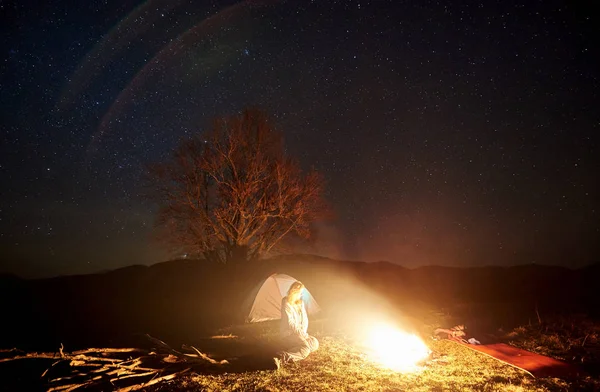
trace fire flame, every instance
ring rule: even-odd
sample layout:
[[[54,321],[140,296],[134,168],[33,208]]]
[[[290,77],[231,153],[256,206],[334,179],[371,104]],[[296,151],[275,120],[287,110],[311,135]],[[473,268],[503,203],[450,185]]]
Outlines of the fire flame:
[[[423,360],[430,354],[430,350],[420,338],[413,334],[409,334],[389,325],[382,324],[372,328],[368,341],[368,344],[372,352],[371,356],[374,361],[388,368],[398,371],[407,371],[416,369],[418,362]]]

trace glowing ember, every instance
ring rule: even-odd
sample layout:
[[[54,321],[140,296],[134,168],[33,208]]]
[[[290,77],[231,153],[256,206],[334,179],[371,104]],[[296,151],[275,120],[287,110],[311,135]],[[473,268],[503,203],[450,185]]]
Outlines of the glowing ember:
[[[389,325],[381,325],[372,329],[368,343],[373,352],[372,356],[375,361],[388,368],[399,371],[407,371],[415,368],[417,363],[425,358],[429,355],[430,351],[421,339],[414,335],[403,332]]]

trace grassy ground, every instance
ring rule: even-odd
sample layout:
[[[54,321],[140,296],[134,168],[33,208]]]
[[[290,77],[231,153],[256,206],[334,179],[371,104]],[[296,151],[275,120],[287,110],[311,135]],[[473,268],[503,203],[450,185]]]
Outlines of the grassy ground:
[[[430,359],[415,371],[403,373],[388,370],[375,363],[360,349],[354,337],[345,333],[343,328],[333,328],[325,321],[313,323],[311,332],[319,338],[321,345],[320,349],[301,362],[289,365],[278,371],[273,369],[239,370],[227,373],[193,374],[177,380],[157,385],[151,391],[353,391],[543,391],[600,390],[600,382],[596,376],[577,380],[537,379],[515,368],[446,340],[433,340],[430,335],[436,325],[434,316],[419,331],[432,352]],[[244,347],[272,347],[277,333],[274,323],[228,330],[228,339],[218,339],[226,343],[231,351],[221,350],[224,356],[231,356],[236,350],[243,355]],[[522,327],[508,333],[506,337],[513,340],[515,345],[566,360],[567,346],[558,349],[555,342],[560,339],[560,332],[540,333],[545,329]],[[590,342],[590,329],[577,334],[586,333]],[[571,342],[576,343],[575,336],[570,336]],[[592,323],[589,328],[597,328]],[[268,356],[269,349],[263,353]],[[597,339],[595,334],[591,340]]]
[[[579,314],[566,317],[556,317],[540,324],[530,324],[518,327],[514,329],[505,335],[505,340],[514,346],[576,364],[591,374],[600,375],[600,324],[593,322],[584,315]]]

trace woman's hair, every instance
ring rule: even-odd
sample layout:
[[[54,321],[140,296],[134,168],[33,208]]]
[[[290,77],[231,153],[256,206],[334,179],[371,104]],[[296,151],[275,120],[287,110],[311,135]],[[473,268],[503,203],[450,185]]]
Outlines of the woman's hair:
[[[288,290],[287,295],[287,299],[288,303],[294,304],[296,305],[301,303],[302,302],[302,298],[300,295],[303,289],[304,289],[304,285],[299,281],[295,281],[290,287]],[[292,302],[293,298],[294,299],[296,300]]]

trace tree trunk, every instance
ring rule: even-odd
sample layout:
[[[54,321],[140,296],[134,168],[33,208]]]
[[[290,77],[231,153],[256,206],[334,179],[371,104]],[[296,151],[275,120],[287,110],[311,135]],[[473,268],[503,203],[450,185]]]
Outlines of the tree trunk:
[[[239,263],[245,263],[248,259],[248,253],[249,249],[248,246],[244,245],[234,245],[231,250],[230,260],[227,260],[228,263],[236,264]]]

